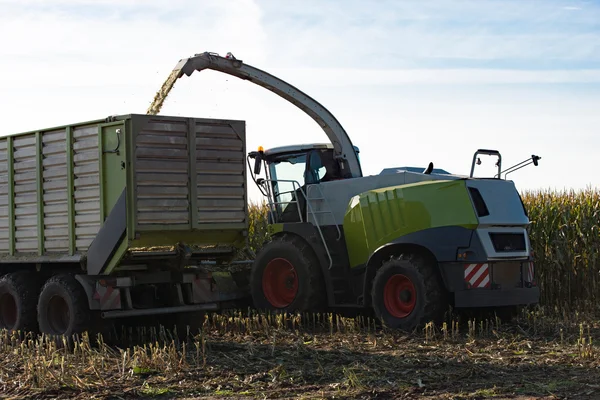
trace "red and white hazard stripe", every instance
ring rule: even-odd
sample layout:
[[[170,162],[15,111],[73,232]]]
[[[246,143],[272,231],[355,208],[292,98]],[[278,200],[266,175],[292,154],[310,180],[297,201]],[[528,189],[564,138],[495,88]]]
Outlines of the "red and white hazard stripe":
[[[464,268],[464,278],[467,283],[473,288],[486,288],[490,287],[489,267],[487,263],[483,264],[466,264]]]
[[[194,303],[200,303],[212,301],[217,301],[218,292],[213,290],[210,277],[195,277],[192,281],[192,287],[193,291],[192,294]]]
[[[534,279],[534,266],[533,262],[529,262],[528,265],[527,278],[527,282],[533,283]]]
[[[95,292],[93,298],[100,303],[100,309],[103,310],[117,309],[121,308],[121,301],[120,290],[117,288],[107,287],[97,284]]]

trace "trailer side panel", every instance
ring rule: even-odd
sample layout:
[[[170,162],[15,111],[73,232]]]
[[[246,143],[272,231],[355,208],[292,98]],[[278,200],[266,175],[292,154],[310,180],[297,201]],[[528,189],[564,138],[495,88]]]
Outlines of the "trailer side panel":
[[[99,155],[98,144],[98,124],[76,127],[73,131],[73,149],[74,201],[75,245],[77,252],[85,252],[93,240],[101,226],[100,209]]]
[[[38,249],[38,231],[39,227],[38,214],[38,203],[37,164],[36,157],[37,153],[36,134],[29,134],[15,137],[13,142],[14,150],[13,156],[14,158],[14,210],[15,218],[14,222],[15,230],[15,248],[17,253],[37,253]]]
[[[67,135],[66,129],[42,133],[42,161],[43,217],[44,227],[42,235],[44,250],[49,253],[67,253],[69,249],[69,195],[66,189],[68,185],[67,147],[66,143]]]
[[[0,141],[0,252],[4,253],[8,253],[10,248],[9,241],[11,237],[11,228],[9,222],[9,195],[11,183],[11,180],[9,176],[9,166],[8,159],[7,142],[13,139],[3,138]]]
[[[134,148],[135,228],[137,233],[163,231],[218,231],[231,233],[241,240],[247,227],[247,207],[245,155],[245,125],[242,121],[146,116],[135,116],[133,120],[135,144]],[[210,234],[205,237],[201,235],[196,236],[197,244],[211,244]],[[226,240],[231,241],[234,236],[229,236]]]
[[[141,123],[136,133],[135,152],[135,167],[137,219],[137,230],[158,225],[165,225],[178,229],[190,229],[190,211],[189,202],[190,194],[189,179],[190,155],[188,143],[188,119],[151,119]]]
[[[212,224],[222,224],[234,226],[244,226],[246,213],[246,166],[245,161],[246,151],[244,125],[237,123],[209,123],[204,121],[196,120],[195,127],[196,167],[197,208],[198,214],[196,221],[203,228]]]

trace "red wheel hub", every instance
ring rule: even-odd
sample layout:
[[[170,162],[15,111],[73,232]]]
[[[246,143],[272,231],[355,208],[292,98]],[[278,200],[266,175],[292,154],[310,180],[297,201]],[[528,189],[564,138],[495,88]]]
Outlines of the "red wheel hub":
[[[296,271],[294,267],[288,260],[281,258],[277,258],[270,261],[265,268],[263,275],[262,282],[263,292],[266,298],[274,307],[281,308],[287,307],[292,303],[296,296],[298,291],[298,280]]]
[[[414,310],[416,302],[416,290],[414,285],[410,279],[406,276],[401,274],[396,274],[389,278],[384,288],[384,303],[387,310],[391,315],[397,318],[405,318]]]

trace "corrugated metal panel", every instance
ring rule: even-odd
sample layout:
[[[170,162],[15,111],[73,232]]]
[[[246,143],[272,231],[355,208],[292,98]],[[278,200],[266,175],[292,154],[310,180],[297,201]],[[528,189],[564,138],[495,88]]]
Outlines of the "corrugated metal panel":
[[[195,128],[196,156],[198,224],[230,223],[244,223],[246,214],[245,180],[245,153],[244,138],[239,136],[229,123],[214,123],[198,120]]]
[[[54,258],[74,250],[76,254],[85,253],[99,231],[102,223],[101,216],[111,210],[102,210],[100,179],[110,180],[110,176],[103,176],[112,166],[100,170],[104,162],[112,162],[112,156],[99,160],[99,120],[79,124],[20,134],[0,139],[0,253],[7,253],[12,250],[10,227],[14,224],[14,250],[21,255],[28,253],[29,260],[35,263],[39,243],[44,245],[42,256],[49,255]],[[243,124],[238,122],[172,117],[136,115],[132,125],[133,148],[127,148],[127,158],[133,153],[134,171],[128,171],[134,179],[132,198],[135,202],[137,229],[156,229],[159,224],[170,230],[187,231],[189,227],[205,229],[217,228],[227,230],[227,224],[242,237],[239,224],[245,224],[246,208],[245,150]],[[9,211],[9,191],[14,183],[14,208]],[[12,153],[14,163],[10,169],[7,160]],[[7,151],[7,141],[12,141],[12,151]],[[69,237],[70,228],[74,228],[75,238]],[[42,219],[38,214],[39,207],[43,208]],[[9,214],[14,215],[14,221],[9,221]],[[13,183],[7,180],[14,175]],[[67,143],[67,138],[72,138],[72,143]],[[68,182],[73,182],[72,192]],[[73,215],[68,215],[72,205]],[[38,194],[38,184],[42,190]]]
[[[160,120],[152,119],[147,122],[137,134],[135,148],[135,170],[137,202],[137,222],[140,227],[159,224],[178,225],[189,225],[189,166],[188,125],[185,120],[169,120],[162,117]]]
[[[36,161],[37,155],[35,134],[27,134],[29,135],[15,136],[14,141],[14,181],[15,203],[15,248],[17,252],[24,253],[29,253],[36,252],[38,247],[38,234],[37,179],[37,166]]]
[[[69,232],[67,177],[66,154],[66,129],[42,133],[42,151],[43,159],[42,163],[43,171],[42,175],[43,181],[44,241],[45,252],[66,252],[69,248]]]
[[[84,251],[88,248],[101,226],[100,214],[99,165],[98,130],[97,125],[82,127],[77,127],[73,131],[74,188],[75,208],[75,246],[77,251]],[[54,221],[59,222],[58,218]]]
[[[7,139],[5,138],[0,139],[0,251],[5,252],[9,252],[9,231],[8,208],[8,204],[9,200],[8,196],[9,188],[8,176],[7,143]]]

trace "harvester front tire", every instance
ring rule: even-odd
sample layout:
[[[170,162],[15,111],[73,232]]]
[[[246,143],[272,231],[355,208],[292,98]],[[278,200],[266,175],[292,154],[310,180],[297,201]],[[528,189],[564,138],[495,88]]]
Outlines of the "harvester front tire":
[[[268,310],[282,312],[310,312],[321,311],[327,304],[326,289],[318,260],[313,251],[302,239],[291,235],[283,235],[266,244],[258,254],[252,268],[250,282],[252,299],[256,308],[260,310]]]
[[[373,310],[380,321],[388,328],[399,329],[410,332],[416,328],[422,327],[429,322],[440,323],[443,318],[447,305],[447,299],[444,288],[436,268],[436,263],[426,258],[416,254],[393,257],[382,265],[376,274],[372,284],[371,293]]]
[[[26,333],[38,333],[38,326],[36,310],[37,301],[40,288],[39,278],[35,272],[21,271],[4,275],[0,280],[0,329],[5,329],[12,332],[19,331]]]
[[[91,315],[86,294],[83,288],[73,275],[69,274],[64,274],[51,277],[45,284],[40,294],[37,307],[39,328],[42,333],[55,337],[64,335],[69,342],[73,335],[78,335],[89,329],[91,321]]]

